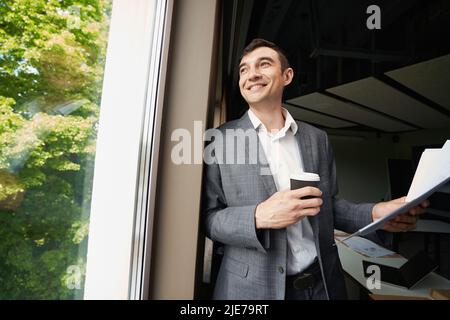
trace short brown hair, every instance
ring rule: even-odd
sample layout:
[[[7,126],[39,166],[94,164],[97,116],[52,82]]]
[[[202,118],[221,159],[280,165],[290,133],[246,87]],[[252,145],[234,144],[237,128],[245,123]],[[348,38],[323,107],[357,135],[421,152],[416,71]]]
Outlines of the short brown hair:
[[[282,72],[288,68],[290,68],[290,66],[289,62],[284,53],[277,45],[269,41],[262,39],[258,38],[253,40],[245,47],[239,60],[240,62],[243,58],[243,57],[256,49],[262,47],[268,47],[272,49],[277,52],[280,60]]]

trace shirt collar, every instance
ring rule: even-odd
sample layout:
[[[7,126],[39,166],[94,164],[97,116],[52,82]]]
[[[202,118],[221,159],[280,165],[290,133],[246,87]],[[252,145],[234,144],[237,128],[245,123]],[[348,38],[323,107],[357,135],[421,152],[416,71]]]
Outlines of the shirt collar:
[[[279,131],[285,133],[286,131],[290,129],[294,135],[295,135],[298,129],[298,126],[296,122],[290,114],[287,109],[283,108],[282,107],[282,112],[285,119],[285,124],[283,128]],[[251,109],[249,109],[248,112],[249,117],[252,124],[255,130],[262,128],[267,131],[267,130],[264,125],[261,121]]]

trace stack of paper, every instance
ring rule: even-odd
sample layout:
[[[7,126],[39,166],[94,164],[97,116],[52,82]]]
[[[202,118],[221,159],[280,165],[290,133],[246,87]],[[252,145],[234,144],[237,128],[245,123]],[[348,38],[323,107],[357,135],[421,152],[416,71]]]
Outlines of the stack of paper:
[[[441,149],[426,149],[422,155],[414,177],[407,196],[406,201],[409,202],[417,198],[429,190],[440,184],[442,182],[450,177],[450,140],[448,140]]]

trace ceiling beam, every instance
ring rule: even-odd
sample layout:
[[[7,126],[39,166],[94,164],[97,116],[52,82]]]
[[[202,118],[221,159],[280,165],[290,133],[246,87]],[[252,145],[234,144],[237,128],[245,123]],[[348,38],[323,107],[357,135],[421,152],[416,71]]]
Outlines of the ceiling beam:
[[[406,95],[418,101],[432,109],[442,114],[442,116],[450,117],[450,111],[446,108],[432,100],[411,89],[399,82],[394,79],[383,74],[377,74],[375,78],[396,89]]]
[[[345,58],[361,59],[365,60],[378,61],[402,61],[411,57],[401,52],[378,51],[336,46],[325,46],[327,47],[317,48],[313,49],[310,55],[310,58],[317,58],[321,56],[331,56]]]

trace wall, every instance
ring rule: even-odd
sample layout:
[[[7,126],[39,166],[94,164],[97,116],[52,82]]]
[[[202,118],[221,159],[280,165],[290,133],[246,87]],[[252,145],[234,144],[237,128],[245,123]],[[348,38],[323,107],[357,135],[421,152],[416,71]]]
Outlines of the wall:
[[[387,194],[388,181],[386,159],[391,157],[395,154],[394,145],[389,136],[382,136],[379,138],[372,134],[360,134],[356,137],[344,137],[331,135],[330,139],[335,156],[339,190],[339,197],[355,202],[376,202],[385,198]]]
[[[217,0],[182,0],[175,1],[170,50],[169,69],[167,75],[167,85],[162,128],[161,144],[156,201],[151,274],[150,299],[193,299],[196,279],[199,220],[202,173],[202,164],[174,164],[171,159],[172,147],[178,143],[170,141],[173,130],[180,128],[188,129],[192,133],[195,121],[207,122],[208,107],[214,103],[215,95],[214,91],[215,77],[213,73],[216,53],[214,49],[217,21]]]

